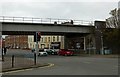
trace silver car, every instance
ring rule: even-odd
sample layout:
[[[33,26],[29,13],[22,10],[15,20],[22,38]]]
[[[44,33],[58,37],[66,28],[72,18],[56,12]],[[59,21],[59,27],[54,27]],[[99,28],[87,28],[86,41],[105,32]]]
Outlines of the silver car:
[[[39,50],[38,56],[47,56],[49,54],[47,52],[43,50]]]

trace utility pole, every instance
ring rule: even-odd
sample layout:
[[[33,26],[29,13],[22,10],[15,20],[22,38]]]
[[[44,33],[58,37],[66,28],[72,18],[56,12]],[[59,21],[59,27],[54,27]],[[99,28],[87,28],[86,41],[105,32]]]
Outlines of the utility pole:
[[[90,54],[90,34],[89,36],[89,56]]]
[[[101,36],[101,52],[102,56],[104,53],[103,42],[103,35],[102,35]],[[101,31],[101,35],[102,33]]]
[[[36,45],[35,50],[35,52],[38,56],[38,44],[37,33],[39,32],[36,32],[36,43],[35,47]]]

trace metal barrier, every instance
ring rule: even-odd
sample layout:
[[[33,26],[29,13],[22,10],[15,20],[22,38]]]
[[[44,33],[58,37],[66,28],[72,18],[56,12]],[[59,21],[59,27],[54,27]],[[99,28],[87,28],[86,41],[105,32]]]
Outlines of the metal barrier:
[[[58,24],[68,24],[81,25],[86,25],[89,26],[87,25],[92,26],[94,25],[94,22],[92,21],[78,20],[67,19],[63,19],[49,18],[39,18],[25,17],[18,17],[4,16],[0,16],[0,22],[15,22],[28,23],[42,23],[55,24],[55,23]],[[71,23],[72,20],[73,23]]]

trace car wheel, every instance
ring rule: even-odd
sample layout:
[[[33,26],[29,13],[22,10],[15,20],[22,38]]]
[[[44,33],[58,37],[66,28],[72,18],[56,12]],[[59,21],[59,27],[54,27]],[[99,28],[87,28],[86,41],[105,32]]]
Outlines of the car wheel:
[[[39,56],[41,56],[40,52],[38,55]]]

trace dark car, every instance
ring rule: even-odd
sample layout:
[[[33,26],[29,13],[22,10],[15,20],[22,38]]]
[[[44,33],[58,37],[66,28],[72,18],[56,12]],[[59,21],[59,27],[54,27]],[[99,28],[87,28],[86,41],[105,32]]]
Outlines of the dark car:
[[[70,56],[74,55],[74,52],[70,50],[66,49],[60,49],[58,53],[58,55],[62,55],[65,56],[72,55]]]
[[[44,50],[50,55],[52,55],[52,51],[53,52],[51,49],[46,49],[48,50]]]
[[[50,55],[57,55],[58,53],[58,49],[50,49],[45,51]]]
[[[58,53],[59,49],[53,49],[52,51],[52,55],[58,55]]]
[[[30,51],[35,52],[35,49],[34,48]]]

